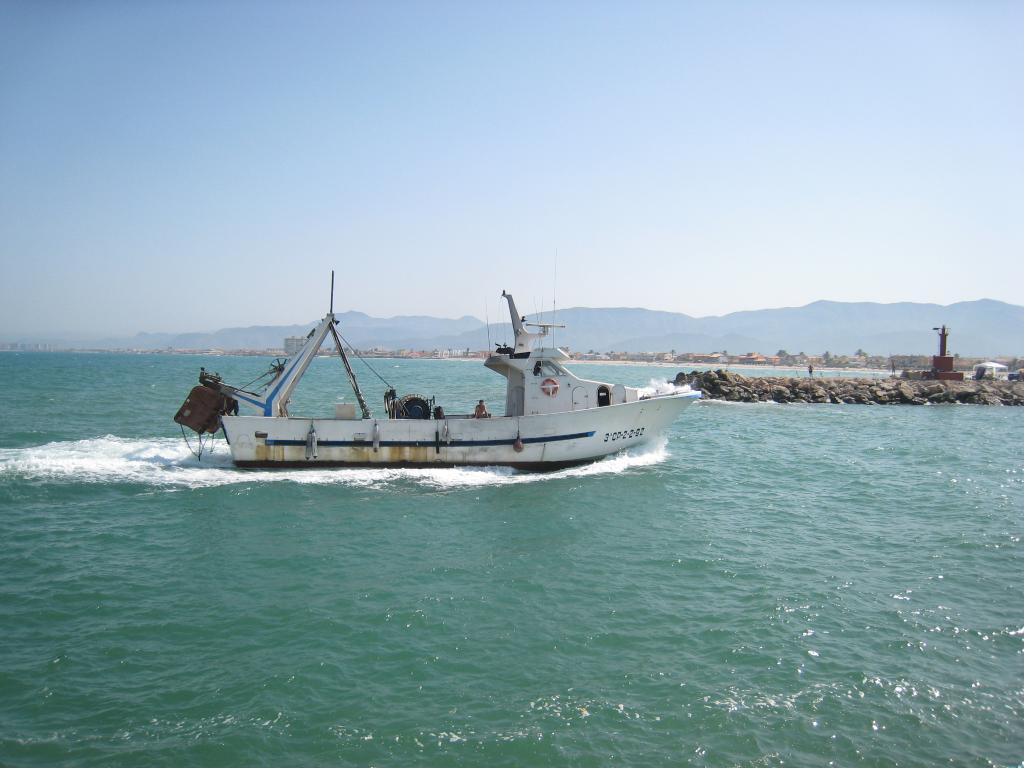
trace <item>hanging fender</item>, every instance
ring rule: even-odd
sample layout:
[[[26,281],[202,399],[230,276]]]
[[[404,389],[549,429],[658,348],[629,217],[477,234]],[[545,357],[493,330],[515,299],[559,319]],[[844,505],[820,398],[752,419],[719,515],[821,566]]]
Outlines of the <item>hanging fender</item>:
[[[309,430],[307,434],[305,456],[306,460],[315,460],[318,456],[318,443],[317,434],[315,430],[313,422],[311,421]]]

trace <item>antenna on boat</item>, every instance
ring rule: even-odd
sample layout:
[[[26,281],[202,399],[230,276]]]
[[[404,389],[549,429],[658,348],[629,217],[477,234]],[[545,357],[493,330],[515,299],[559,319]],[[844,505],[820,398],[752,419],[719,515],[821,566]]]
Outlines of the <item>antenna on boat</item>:
[[[489,309],[487,301],[485,299],[485,319],[487,330],[488,354],[491,354],[491,340],[489,320]]]
[[[556,247],[555,251],[554,266],[553,295],[552,316],[551,318],[552,332],[552,336],[551,347],[557,349],[557,345],[555,342],[555,338],[554,329],[557,322],[557,272],[558,250]]]
[[[331,280],[330,303],[330,313],[333,314],[333,308],[334,286],[334,269],[331,272]]]

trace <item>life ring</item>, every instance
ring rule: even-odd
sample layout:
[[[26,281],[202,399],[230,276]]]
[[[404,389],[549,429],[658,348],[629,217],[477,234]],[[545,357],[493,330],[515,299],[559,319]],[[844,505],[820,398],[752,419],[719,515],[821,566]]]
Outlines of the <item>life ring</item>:
[[[559,389],[559,385],[558,381],[552,378],[546,378],[540,385],[541,390],[547,395],[552,397],[558,394]]]

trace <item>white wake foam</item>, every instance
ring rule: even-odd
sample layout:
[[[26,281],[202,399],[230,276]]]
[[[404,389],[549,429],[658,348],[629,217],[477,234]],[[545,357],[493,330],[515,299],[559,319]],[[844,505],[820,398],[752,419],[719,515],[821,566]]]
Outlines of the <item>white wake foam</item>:
[[[237,469],[231,462],[228,447],[221,441],[216,442],[213,452],[204,454],[201,461],[195,458],[180,438],[130,439],[109,435],[104,437],[78,441],[56,442],[29,448],[0,449],[0,479],[13,478],[50,482],[139,484],[169,488],[196,488],[246,483],[289,482],[308,484],[339,484],[361,487],[383,487],[398,483],[409,482],[439,489],[539,482],[561,478],[613,474],[662,462],[667,456],[667,441],[663,439],[583,466],[547,473],[527,473],[504,467],[426,468],[345,468],[282,470]]]

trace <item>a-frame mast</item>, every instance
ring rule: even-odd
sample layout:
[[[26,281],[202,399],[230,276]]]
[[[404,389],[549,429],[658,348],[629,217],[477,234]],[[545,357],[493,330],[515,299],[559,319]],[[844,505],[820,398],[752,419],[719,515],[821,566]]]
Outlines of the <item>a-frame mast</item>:
[[[287,405],[293,390],[318,352],[326,337],[330,333],[345,367],[348,378],[365,419],[372,419],[372,414],[361,391],[339,335],[335,327],[338,321],[334,318],[333,305],[334,272],[332,269],[330,311],[310,333],[304,346],[281,366],[277,375],[271,380],[260,394],[252,393],[218,382],[217,389],[238,400],[262,411],[264,416],[287,417]]]

